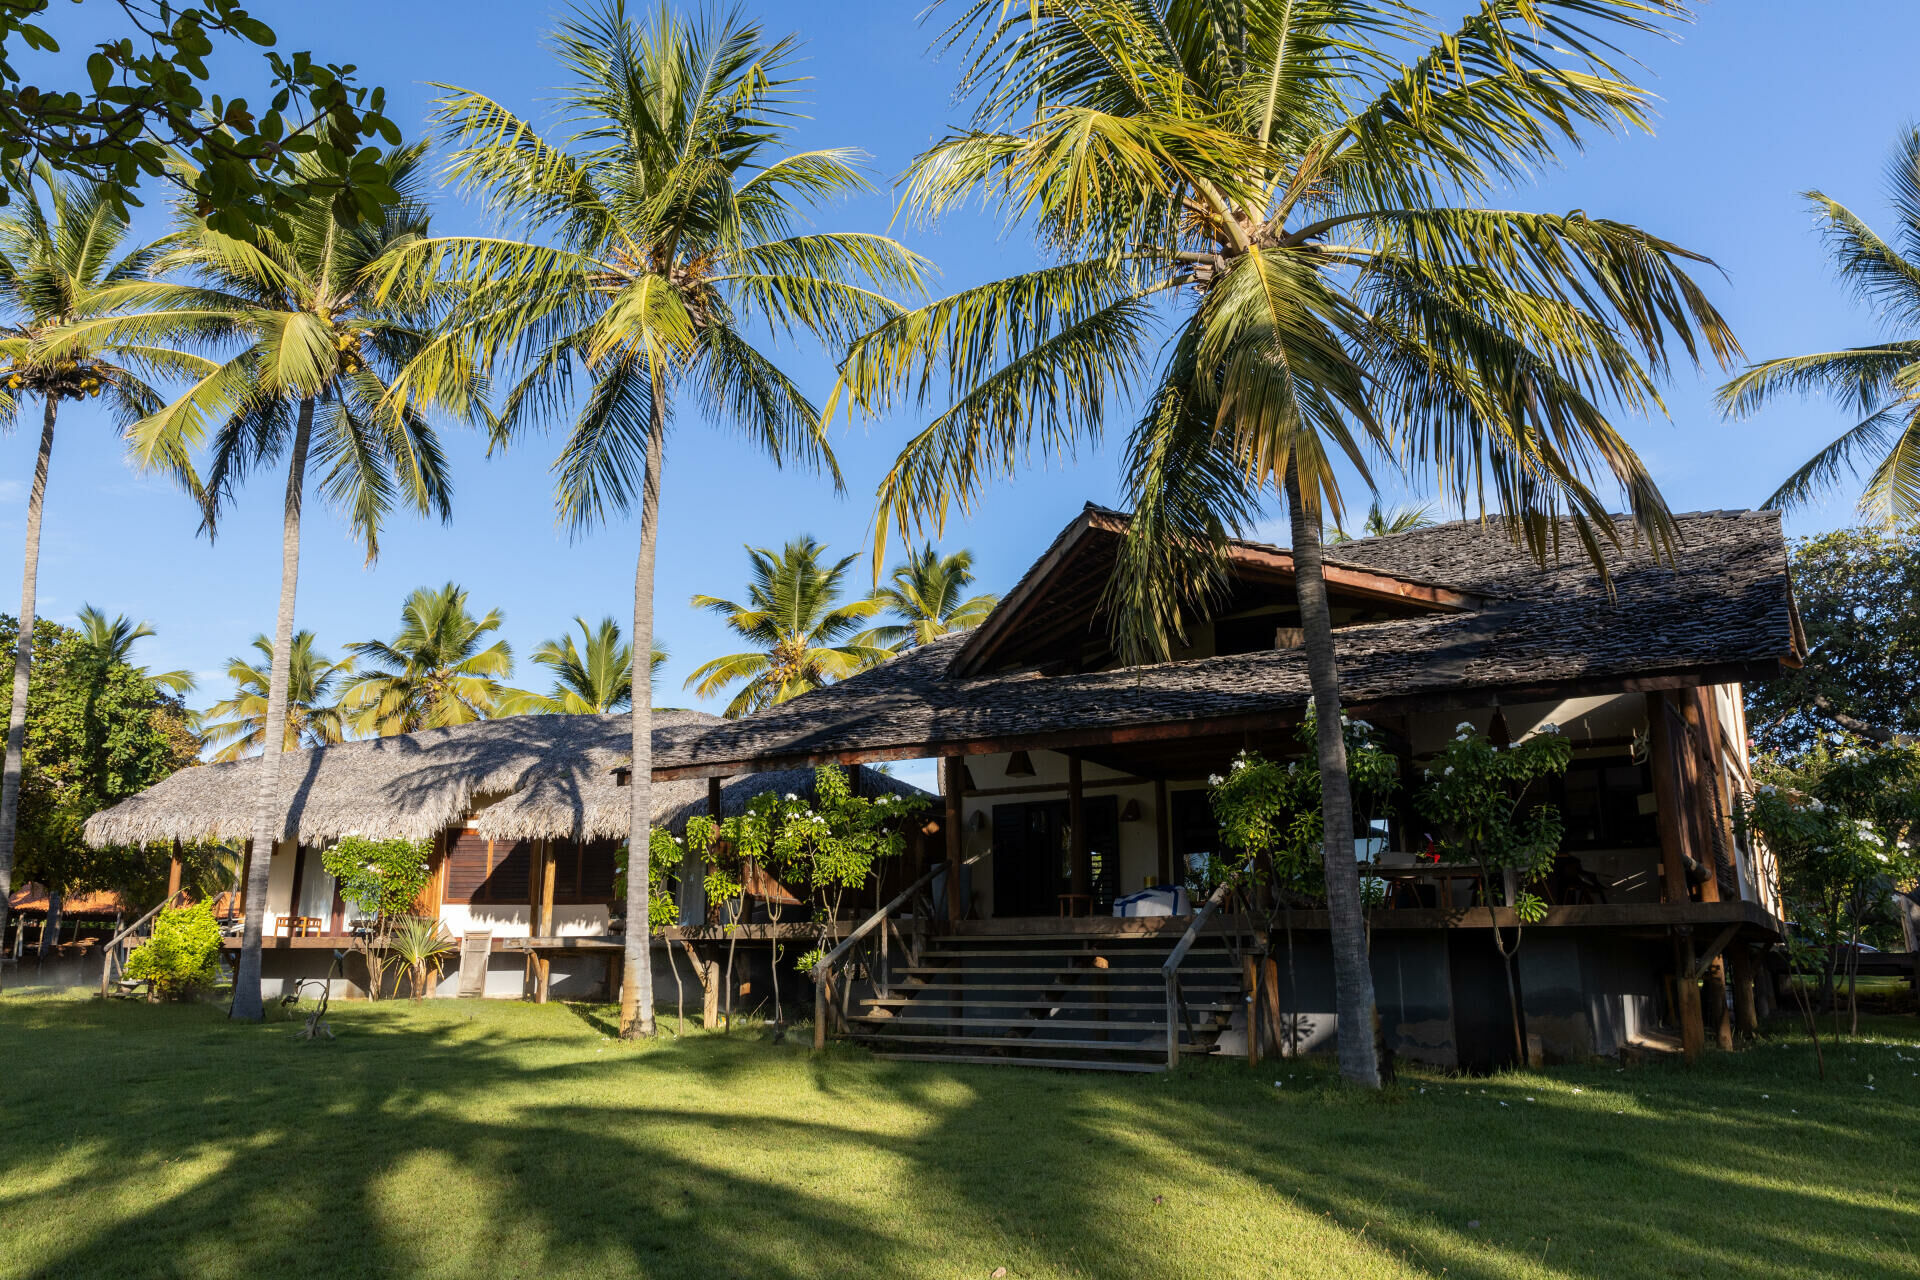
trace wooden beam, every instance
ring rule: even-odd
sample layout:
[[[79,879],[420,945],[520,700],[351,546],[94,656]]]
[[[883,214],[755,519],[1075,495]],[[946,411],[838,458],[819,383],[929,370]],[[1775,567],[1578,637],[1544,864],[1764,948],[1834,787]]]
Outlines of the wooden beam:
[[[1061,794],[1067,790],[1067,783],[1056,783],[1015,785],[999,787],[970,787],[965,794],[971,797],[1001,797],[1023,795]],[[1090,792],[1095,791],[1116,790],[1154,785],[1155,780],[1137,777],[1118,779],[1084,781],[1083,789]]]
[[[249,838],[244,845],[239,891],[237,897],[238,913],[243,919],[247,908],[247,895],[254,849],[253,841]]]
[[[1662,855],[1662,902],[1681,903],[1690,900],[1685,872],[1686,839],[1680,792],[1675,771],[1674,752],[1670,738],[1665,697],[1658,693],[1648,693],[1645,698],[1656,806],[1656,823]]]
[[[1077,753],[1069,753],[1067,757],[1068,765],[1068,781],[1070,884],[1072,893],[1085,896],[1091,894],[1091,875],[1090,854],[1084,818],[1084,793],[1083,764]]]
[[[167,889],[167,898],[170,903],[180,889],[182,878],[182,843],[177,837],[172,843],[172,852]]]
[[[1156,829],[1157,871],[1159,884],[1173,886],[1171,842],[1171,820],[1168,789],[1165,780],[1156,780],[1154,784],[1154,820]]]
[[[1757,1034],[1759,1021],[1755,996],[1755,967],[1753,951],[1749,946],[1743,944],[1734,947],[1725,954],[1730,963],[1733,995],[1734,1029],[1741,1038],[1750,1038]]]
[[[1692,976],[1697,979],[1704,976],[1709,965],[1716,960],[1741,927],[1739,921],[1726,925],[1719,931],[1706,949],[1697,956]]]
[[[541,851],[541,879],[537,934],[542,937],[552,937],[557,864],[551,841],[543,839],[537,843]],[[538,962],[536,1002],[542,1004],[548,1003],[551,978],[551,956],[541,955]]]
[[[1704,1049],[1704,1028],[1694,946],[1690,929],[1681,927],[1675,940],[1675,970],[1676,1000],[1681,1027],[1683,1055],[1687,1064],[1692,1065],[1698,1061]]]
[[[947,857],[946,896],[949,922],[957,922],[965,918],[965,905],[961,900],[961,881],[963,850],[962,798],[966,783],[965,765],[961,754],[950,754],[943,759],[945,812],[945,830]]]

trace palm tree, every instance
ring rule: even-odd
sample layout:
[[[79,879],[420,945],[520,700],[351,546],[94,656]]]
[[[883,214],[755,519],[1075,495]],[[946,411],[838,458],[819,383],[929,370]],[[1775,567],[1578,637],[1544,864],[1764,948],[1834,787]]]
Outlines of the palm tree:
[[[346,689],[341,704],[355,731],[363,735],[382,736],[469,723],[492,716],[506,689],[502,682],[512,671],[511,647],[503,640],[484,641],[503,624],[504,616],[497,608],[476,619],[467,608],[469,592],[450,581],[440,589],[416,588],[403,604],[401,629],[391,642],[367,641],[346,646],[363,665]]]
[[[409,146],[355,160],[377,170],[393,197],[351,226],[338,221],[328,198],[306,195],[289,213],[286,234],[261,232],[253,243],[231,239],[183,205],[174,244],[155,269],[185,273],[199,285],[190,303],[118,321],[116,330],[135,334],[186,334],[232,352],[180,398],[135,426],[143,457],[212,441],[204,485],[194,485],[209,533],[253,471],[285,465],[280,592],[253,821],[253,848],[269,852],[284,833],[277,829],[280,757],[285,747],[302,511],[310,462],[318,467],[317,493],[343,511],[371,561],[377,555],[379,532],[396,501],[447,519],[452,493],[430,409],[470,422],[484,417],[480,382],[466,348],[437,330],[445,296],[380,290],[390,261],[429,233],[429,213],[422,196],[421,146]],[[252,858],[245,897],[247,908],[231,1013],[235,1019],[261,1020],[260,943],[271,857]],[[302,177],[318,177],[318,161],[302,157]]]
[[[666,429],[674,409],[692,407],[712,425],[733,428],[780,465],[791,457],[840,478],[815,405],[755,343],[758,329],[811,335],[836,347],[897,312],[882,288],[920,288],[924,264],[887,237],[801,230],[796,225],[811,207],[869,188],[847,149],[779,153],[795,116],[794,41],[766,39],[759,25],[737,15],[684,22],[663,9],[642,27],[619,0],[575,11],[557,30],[553,43],[571,82],[559,90],[559,112],[569,134],[555,141],[483,94],[451,88],[439,105],[454,176],[463,188],[484,190],[498,214],[552,245],[494,237],[450,241],[416,263],[421,275],[477,283],[464,314],[485,356],[519,356],[523,374],[504,399],[503,416],[508,429],[570,412],[572,421],[556,467],[559,517],[576,532],[639,505],[631,641],[650,652],[659,498]],[[632,785],[627,919],[647,921],[652,699],[644,685],[632,700]],[[654,1027],[648,930],[628,930],[622,990],[622,1035],[651,1035]]]
[[[1491,496],[1512,535],[1543,555],[1560,544],[1563,515],[1589,556],[1625,535],[1590,485],[1599,470],[1624,487],[1636,524],[1666,550],[1673,524],[1654,483],[1607,413],[1658,411],[1670,344],[1728,362],[1738,350],[1727,326],[1685,270],[1701,258],[1630,225],[1590,216],[1488,208],[1481,203],[1592,130],[1645,128],[1648,96],[1630,80],[1611,40],[1661,30],[1684,14],[1679,0],[1486,0],[1450,32],[1431,27],[1418,6],[1382,0],[1032,0],[963,0],[947,39],[964,51],[961,93],[976,106],[971,127],[949,134],[912,164],[905,179],[905,211],[928,220],[979,196],[1032,225],[1051,260],[1037,269],[960,292],[887,322],[851,348],[834,398],[876,412],[903,397],[952,396],[905,448],[879,488],[880,538],[939,522],[1034,454],[1063,458],[1100,436],[1110,404],[1137,390],[1145,407],[1127,448],[1123,473],[1135,513],[1104,601],[1123,662],[1163,657],[1225,580],[1224,546],[1275,499],[1288,511],[1324,782],[1326,880],[1341,1027],[1368,1028],[1372,1010],[1332,633],[1321,568],[1321,521],[1341,522],[1340,457],[1370,485],[1369,461],[1432,476],[1452,500]],[[1342,1073],[1377,1085],[1372,1038],[1340,1036]]]
[[[1867,346],[1777,359],[1750,366],[1720,390],[1717,402],[1730,417],[1748,417],[1779,397],[1823,391],[1859,420],[1790,475],[1765,502],[1766,507],[1784,510],[1804,502],[1837,484],[1842,471],[1857,474],[1862,465],[1872,466],[1860,500],[1861,511],[1879,519],[1910,519],[1920,514],[1920,335],[1901,337],[1893,329],[1920,318],[1920,128],[1909,128],[1898,144],[1885,179],[1896,217],[1896,234],[1891,242],[1877,235],[1864,219],[1819,190],[1806,191],[1841,281],[1888,325],[1888,340]]]
[[[1370,504],[1359,537],[1380,537],[1430,527],[1436,523],[1432,514],[1434,503],[1400,505],[1384,512],[1376,498]],[[1323,534],[1323,540],[1330,545],[1352,540],[1353,536],[1336,527]]]
[[[29,677],[32,661],[39,548],[45,491],[61,403],[102,398],[112,421],[123,427],[151,412],[164,399],[150,383],[155,377],[198,376],[208,365],[161,342],[121,341],[102,334],[49,349],[48,337],[71,323],[94,319],[166,293],[165,287],[144,283],[160,245],[127,246],[130,225],[107,187],[55,179],[45,166],[15,172],[7,182],[15,197],[0,219],[0,415],[0,429],[11,429],[25,400],[37,396],[43,409],[40,440],[27,503],[23,573],[4,768],[0,776],[0,937],[5,931],[17,831]],[[185,466],[177,453],[151,459],[168,468]]]
[[[756,650],[715,658],[696,669],[684,684],[702,698],[711,696],[737,681],[746,681],[723,713],[733,719],[775,705],[885,660],[891,653],[855,632],[882,607],[878,597],[838,603],[845,577],[857,554],[824,565],[825,546],[805,535],[789,541],[778,555],[768,549],[747,547],[752,574],[746,605],[706,595],[694,595],[692,605],[721,615],[733,632],[757,646]]]
[[[874,600],[899,618],[901,623],[872,628],[861,641],[899,654],[949,633],[978,626],[998,603],[998,596],[984,593],[962,598],[974,581],[971,552],[965,549],[943,556],[929,543],[917,550],[910,550],[906,562],[893,568],[889,583],[875,590]]]
[[[531,655],[532,662],[551,669],[555,682],[549,695],[522,690],[509,691],[502,699],[496,714],[601,714],[629,709],[632,691],[632,647],[623,641],[619,623],[608,615],[592,628],[582,616],[573,619],[580,631],[582,643],[577,646],[571,634],[542,642]],[[650,684],[657,686],[658,672],[670,656],[656,641],[650,656]]]
[[[355,670],[351,656],[336,663],[315,649],[314,632],[302,629],[293,635],[289,657],[287,699],[283,722],[282,751],[336,744],[346,739],[346,723],[336,695],[336,686]],[[220,762],[238,760],[263,748],[273,661],[273,641],[265,635],[257,635],[251,643],[260,656],[256,662],[239,655],[229,659],[228,675],[236,687],[233,697],[209,707],[203,715],[202,735],[208,745],[219,748],[212,758]]]
[[[156,633],[148,622],[134,623],[124,615],[117,615],[110,620],[99,609],[84,604],[79,614],[82,651],[89,665],[101,670],[116,665],[126,665],[137,676],[180,696],[192,692],[196,685],[194,675],[184,670],[154,673],[132,661],[131,648],[138,639],[153,637]]]

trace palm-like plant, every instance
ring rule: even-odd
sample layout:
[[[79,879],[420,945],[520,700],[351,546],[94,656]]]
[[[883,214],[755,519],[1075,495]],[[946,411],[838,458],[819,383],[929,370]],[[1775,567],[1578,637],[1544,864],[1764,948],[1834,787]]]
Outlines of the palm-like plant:
[[[393,194],[377,216],[343,226],[325,197],[303,197],[284,236],[262,232],[253,243],[230,239],[184,206],[173,246],[155,269],[185,273],[198,284],[190,301],[103,325],[116,334],[190,335],[231,353],[179,398],[134,427],[141,455],[159,457],[208,442],[211,456],[203,484],[194,483],[209,532],[253,472],[284,465],[281,582],[253,827],[254,849],[271,850],[276,842],[280,756],[284,750],[302,510],[310,463],[318,467],[317,493],[341,510],[371,559],[377,555],[379,533],[396,502],[448,518],[451,490],[430,410],[472,422],[484,416],[480,380],[466,348],[438,330],[442,297],[381,292],[389,261],[428,234],[430,217],[422,196],[420,146],[367,156]],[[256,1022],[261,1016],[259,947],[271,858],[259,855],[251,861],[244,928],[231,1016]]]
[[[50,349],[48,337],[70,324],[96,319],[166,292],[166,287],[144,282],[161,247],[157,245],[128,246],[129,224],[106,187],[57,179],[45,168],[16,171],[7,181],[15,196],[0,219],[0,402],[0,429],[11,429],[25,401],[38,398],[42,411],[40,440],[27,502],[22,586],[3,774],[0,778],[0,933],[4,933],[14,858],[36,604],[37,571],[44,499],[59,410],[63,403],[97,398],[105,402],[110,420],[124,427],[147,414],[164,401],[152,379],[203,373],[207,364],[162,342],[122,340],[101,334]],[[167,467],[184,466],[177,453],[155,459]]]
[[[698,667],[684,683],[701,697],[710,697],[737,681],[746,682],[724,711],[729,719],[748,715],[884,661],[891,653],[857,632],[882,606],[876,597],[840,603],[845,577],[857,554],[824,564],[825,546],[805,535],[789,541],[778,554],[766,548],[747,547],[752,572],[746,605],[707,595],[694,595],[691,605],[719,614],[733,632],[756,646],[756,650],[719,657]]]
[[[1724,413],[1747,418],[1778,397],[1822,392],[1839,402],[1859,420],[1789,476],[1765,502],[1767,507],[1787,510],[1834,486],[1843,472],[1855,474],[1864,466],[1870,468],[1860,502],[1861,511],[1881,519],[1909,519],[1920,513],[1920,337],[1889,333],[1887,340],[1867,346],[1771,360],[1749,367],[1721,389],[1718,399]],[[1805,193],[1827,242],[1833,265],[1842,282],[1890,327],[1920,322],[1920,129],[1906,131],[1887,170],[1886,186],[1895,211],[1896,231],[1892,242],[1880,237],[1863,218],[1817,189]]]
[[[1359,537],[1380,537],[1430,527],[1436,523],[1431,503],[1411,504],[1383,510],[1377,499],[1370,502]],[[1355,537],[1336,527],[1324,535],[1324,541],[1330,545],[1348,541]]]
[[[362,735],[383,736],[469,723],[491,716],[507,690],[502,681],[512,673],[511,647],[503,640],[485,641],[501,627],[505,617],[497,608],[476,619],[468,609],[469,592],[450,581],[438,589],[417,587],[402,606],[402,627],[391,642],[369,641],[347,645],[361,665],[344,692],[341,705],[354,730]]]
[[[183,670],[154,673],[132,661],[132,646],[137,641],[157,634],[149,622],[135,623],[122,614],[109,619],[103,612],[90,605],[83,605],[78,615],[83,651],[89,666],[103,669],[116,665],[124,665],[132,669],[137,676],[171,692],[183,695],[193,691],[197,682],[190,672]]]
[[[909,552],[907,560],[893,569],[889,582],[876,590],[873,599],[885,610],[899,618],[901,622],[873,628],[861,638],[864,642],[899,654],[950,633],[978,626],[999,602],[996,594],[965,595],[974,580],[971,552],[965,549],[943,556],[930,543]]]
[[[289,657],[286,711],[283,718],[283,752],[343,742],[347,727],[336,689],[355,669],[351,656],[336,663],[315,648],[314,632],[302,629],[293,635]],[[237,760],[259,751],[264,745],[273,660],[273,641],[265,635],[257,635],[251,643],[259,656],[255,661],[239,655],[229,659],[228,675],[235,685],[234,697],[210,706],[202,716],[202,736],[209,746],[217,748],[213,760],[223,762]]]
[[[571,634],[542,642],[531,654],[531,661],[552,671],[555,683],[547,695],[523,690],[508,691],[502,698],[496,714],[602,714],[629,708],[632,694],[632,647],[624,641],[617,619],[607,616],[591,628],[583,616],[574,619],[582,640],[577,646]],[[658,672],[670,655],[656,642],[650,656],[650,684],[657,687]]]
[[[639,505],[632,643],[650,652],[655,553],[665,432],[674,407],[691,404],[713,425],[734,428],[778,464],[792,458],[839,477],[815,405],[755,343],[755,327],[811,335],[836,346],[898,312],[881,289],[920,286],[923,263],[891,240],[875,235],[802,231],[797,224],[808,209],[868,187],[846,150],[780,153],[795,107],[794,43],[765,39],[759,26],[736,16],[685,23],[663,8],[643,28],[614,0],[563,21],[553,41],[570,81],[558,94],[566,137],[553,140],[486,95],[452,88],[439,104],[454,175],[462,187],[485,191],[499,215],[550,244],[492,237],[448,241],[414,260],[419,275],[474,283],[462,315],[486,357],[518,356],[523,373],[502,402],[507,428],[572,416],[556,468],[559,517],[577,531]],[[651,692],[641,685],[632,700],[632,838],[628,843],[628,920],[647,921],[651,756]],[[651,1035],[653,1028],[650,945],[645,928],[629,929],[622,988],[622,1035]]]
[[[1637,522],[1665,546],[1671,520],[1652,480],[1607,413],[1656,411],[1671,346],[1729,361],[1736,343],[1684,265],[1703,260],[1638,228],[1597,217],[1488,208],[1481,203],[1591,129],[1644,128],[1648,104],[1610,43],[1685,16],[1679,0],[1485,0],[1450,32],[1431,27],[1417,6],[1389,0],[1074,0],[964,0],[947,37],[967,54],[961,92],[978,106],[971,127],[942,139],[909,168],[904,202],[927,219],[979,196],[1031,224],[1054,262],[938,301],[892,320],[853,345],[836,396],[873,410],[950,385],[952,397],[910,442],[880,486],[880,536],[940,521],[1035,452],[1063,456],[1100,435],[1109,405],[1132,389],[1145,392],[1124,465],[1135,514],[1105,601],[1123,661],[1167,654],[1199,603],[1224,582],[1223,545],[1275,497],[1288,509],[1325,790],[1326,868],[1341,1025],[1366,1028],[1372,1007],[1319,528],[1343,511],[1336,462],[1406,464],[1462,503],[1486,493],[1538,554],[1558,545],[1563,514],[1590,555],[1622,536],[1590,481],[1605,472],[1623,486]],[[1342,1070],[1356,1081],[1378,1082],[1370,1037],[1340,1037]],[[1167,358],[1147,358],[1159,330]]]

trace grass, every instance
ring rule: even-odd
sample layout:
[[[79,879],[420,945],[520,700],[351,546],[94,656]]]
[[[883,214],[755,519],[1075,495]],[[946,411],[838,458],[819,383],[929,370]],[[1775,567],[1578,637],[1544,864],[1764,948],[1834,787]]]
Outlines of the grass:
[[[447,1001],[334,1006],[335,1041],[301,1042],[289,1023],[233,1027],[215,1009],[9,994],[0,999],[0,1276],[249,1277],[265,1276],[798,1277],[1009,1277],[1380,1276],[1913,1276],[1920,1263],[1920,1024],[1877,1018],[1861,1040],[1828,1048],[1828,1079],[1817,1081],[1807,1044],[1789,1035],[1700,1065],[1591,1066],[1473,1080],[1407,1073],[1380,1097],[1341,1089],[1322,1064],[1195,1063],[1170,1076],[1119,1077],[878,1062],[851,1048],[816,1055],[742,1032],[629,1045],[611,1039],[604,1008]]]

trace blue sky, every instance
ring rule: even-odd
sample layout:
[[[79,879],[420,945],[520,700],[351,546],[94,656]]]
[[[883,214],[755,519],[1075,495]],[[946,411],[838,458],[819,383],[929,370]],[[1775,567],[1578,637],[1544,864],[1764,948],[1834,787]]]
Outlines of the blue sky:
[[[1516,206],[1584,211],[1637,223],[1716,260],[1728,276],[1708,283],[1751,357],[1763,358],[1868,341],[1876,324],[1833,285],[1800,190],[1817,185],[1885,227],[1880,178],[1897,130],[1916,116],[1910,57],[1920,42],[1920,7],[1894,0],[1860,0],[1819,10],[1782,0],[1710,3],[1680,41],[1640,47],[1662,105],[1657,136],[1604,139],[1511,197]],[[196,535],[196,512],[165,483],[133,472],[106,422],[82,408],[65,412],[50,479],[39,592],[43,615],[69,621],[84,603],[150,620],[159,632],[141,655],[152,666],[202,674],[201,705],[227,694],[224,663],[271,623],[278,581],[278,481],[258,478],[215,545]],[[453,435],[457,511],[449,526],[401,517],[384,536],[380,563],[367,568],[338,517],[310,503],[297,616],[332,654],[347,641],[390,634],[409,589],[451,578],[470,588],[475,606],[505,611],[505,636],[522,657],[576,615],[629,617],[636,526],[622,521],[573,542],[554,525],[548,469],[557,440],[536,438],[490,461],[475,438]],[[807,531],[845,554],[867,546],[873,486],[917,418],[911,413],[839,430],[834,442],[849,482],[844,499],[807,472],[778,472],[739,442],[683,414],[668,448],[657,598],[659,632],[674,654],[659,695],[662,704],[698,705],[680,682],[699,661],[734,648],[719,621],[687,606],[696,591],[735,597],[744,590],[744,543],[770,546]],[[363,78],[389,87],[392,117],[417,133],[439,80],[479,89],[532,113],[558,73],[540,44],[559,5],[341,0],[326,6],[262,6],[286,47],[361,65]],[[912,4],[844,1],[748,5],[774,30],[805,38],[814,102],[795,144],[861,146],[883,186],[958,114],[949,98],[955,67],[927,52],[932,30],[915,23]],[[1752,423],[1724,424],[1710,405],[1719,374],[1680,370],[1670,390],[1672,421],[1622,422],[1676,510],[1750,506],[1844,425],[1839,411],[1823,403],[1784,404]],[[946,545],[973,548],[985,588],[1004,589],[1085,501],[1117,500],[1112,451],[1092,452],[994,489],[971,520],[951,526]],[[898,234],[941,266],[945,288],[976,282],[1034,260],[1026,240],[986,216],[967,216],[928,231],[900,226]],[[35,431],[0,439],[0,566],[16,566]],[[884,192],[828,215],[840,229],[886,230],[893,202]],[[1851,520],[1851,492],[1791,518],[1790,532],[1809,533]],[[787,349],[790,367],[817,397],[831,386],[831,364],[819,351]],[[447,230],[480,226],[480,211],[448,195],[437,216]],[[0,568],[0,610],[17,606],[17,568]]]

